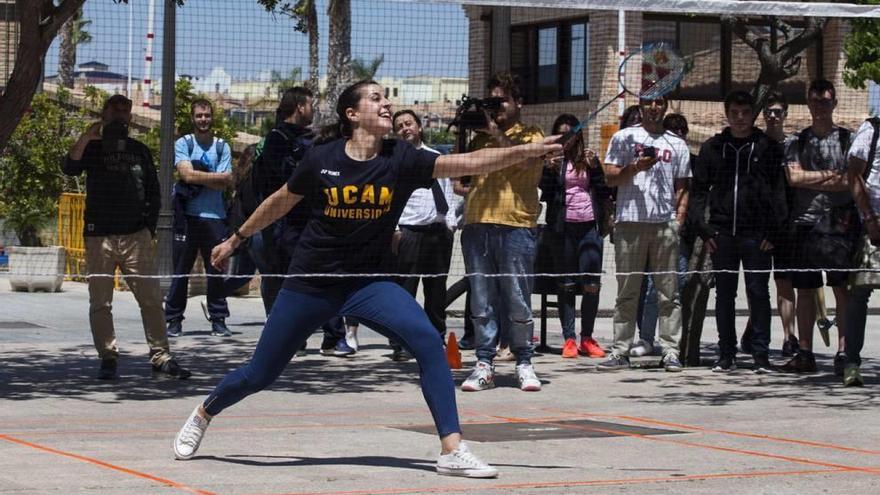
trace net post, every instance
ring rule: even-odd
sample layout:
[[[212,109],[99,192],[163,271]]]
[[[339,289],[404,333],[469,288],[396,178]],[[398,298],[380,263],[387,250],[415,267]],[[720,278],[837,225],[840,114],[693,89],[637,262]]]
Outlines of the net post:
[[[158,247],[156,268],[159,275],[170,275],[173,269],[171,251],[172,247],[172,212],[170,203],[173,173],[175,126],[175,80],[176,4],[175,0],[165,0],[163,16],[163,42],[161,112],[160,135],[160,157],[159,178],[162,201],[157,224]],[[163,276],[160,280],[160,287],[164,295],[170,286],[171,279]]]

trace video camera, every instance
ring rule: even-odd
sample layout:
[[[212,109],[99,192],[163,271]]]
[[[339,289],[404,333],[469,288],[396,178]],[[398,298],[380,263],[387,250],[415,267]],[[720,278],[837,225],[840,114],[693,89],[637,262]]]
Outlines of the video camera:
[[[455,117],[450,123],[447,129],[453,127],[457,127],[460,132],[466,130],[483,129],[489,127],[484,110],[490,113],[500,109],[505,99],[501,97],[473,98],[463,95],[460,105],[456,111]]]

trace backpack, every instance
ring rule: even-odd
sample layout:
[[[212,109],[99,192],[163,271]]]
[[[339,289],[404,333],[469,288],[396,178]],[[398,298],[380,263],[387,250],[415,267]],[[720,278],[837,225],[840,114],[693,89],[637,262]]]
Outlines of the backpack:
[[[880,117],[875,116],[866,120],[873,126],[873,132],[865,169],[863,174],[863,178],[866,182],[870,174],[875,157],[877,144],[880,137]]]
[[[851,144],[851,131],[842,127],[838,127],[838,138],[845,156]],[[802,152],[807,143],[807,132],[810,128],[809,127],[804,129],[799,133],[798,140],[798,155]]]
[[[289,135],[279,128],[274,128],[259,141],[256,146],[249,173],[237,184],[235,194],[238,210],[242,221],[251,215],[256,209],[273,191],[267,191],[266,180],[265,145],[268,138],[272,133],[277,133],[283,138],[287,146],[293,146],[293,153],[285,163],[284,168],[291,168],[282,172],[291,173],[303,155],[304,150],[308,148],[304,140]]]
[[[219,163],[223,156],[223,152],[226,143],[222,140],[224,139],[217,137],[214,143],[214,149]],[[189,134],[184,137],[188,150],[188,156],[191,157],[194,150],[195,144],[195,139],[193,134]]]

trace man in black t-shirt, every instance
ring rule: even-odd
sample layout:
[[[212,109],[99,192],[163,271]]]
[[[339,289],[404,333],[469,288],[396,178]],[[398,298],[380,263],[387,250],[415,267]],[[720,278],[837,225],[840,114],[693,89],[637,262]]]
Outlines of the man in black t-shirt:
[[[253,175],[256,198],[261,201],[283,186],[302,160],[308,150],[312,148],[314,136],[309,128],[313,119],[313,93],[303,86],[287,89],[283,94],[276,113],[278,122],[266,138],[262,153],[257,161]],[[261,273],[272,274],[286,274],[291,256],[309,217],[308,205],[302,204],[294,208],[284,217],[262,231],[256,249],[261,251],[257,257],[262,261]],[[345,331],[341,317],[334,317],[322,326],[324,337],[321,346],[321,354],[342,357],[356,353],[345,341]],[[267,315],[270,311],[284,280],[280,277],[262,277],[261,294]]]
[[[98,374],[98,379],[114,379],[117,375],[118,352],[111,310],[115,270],[119,267],[140,307],[153,370],[180,380],[189,377],[191,372],[180,367],[169,351],[158,279],[138,277],[155,275],[155,234],[160,202],[160,195],[157,174],[149,149],[143,144],[127,136],[128,126],[131,119],[131,101],[121,95],[113,95],[104,105],[101,122],[93,123],[73,145],[62,166],[64,174],[75,176],[86,172],[87,197],[84,216],[85,256],[89,274],[90,324],[95,346],[102,361]]]

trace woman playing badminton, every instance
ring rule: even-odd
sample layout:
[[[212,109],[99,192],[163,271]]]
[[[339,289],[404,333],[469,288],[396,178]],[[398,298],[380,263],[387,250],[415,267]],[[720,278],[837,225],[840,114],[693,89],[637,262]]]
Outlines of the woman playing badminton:
[[[285,281],[249,363],[227,375],[205,401],[196,407],[174,440],[174,454],[177,459],[190,459],[195,454],[212,417],[246,397],[271,385],[315,327],[336,314],[351,315],[389,337],[393,336],[409,349],[420,366],[420,384],[440,437],[441,451],[436,467],[438,474],[472,477],[495,477],[498,471],[472,454],[461,439],[453,382],[439,335],[419,305],[401,286],[387,279],[357,275],[388,272],[391,239],[400,214],[414,189],[430,187],[433,178],[483,174],[562,150],[550,137],[539,143],[442,156],[416,149],[404,141],[383,139],[392,131],[392,110],[382,87],[372,81],[360,81],[342,91],[336,109],[343,138],[310,149],[285,186],[270,196],[232,236],[213,250],[212,264],[221,266],[243,240],[281,217],[300,201],[306,201],[312,214],[297,246]]]

